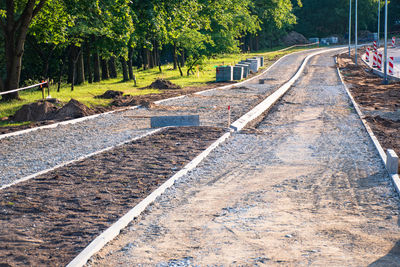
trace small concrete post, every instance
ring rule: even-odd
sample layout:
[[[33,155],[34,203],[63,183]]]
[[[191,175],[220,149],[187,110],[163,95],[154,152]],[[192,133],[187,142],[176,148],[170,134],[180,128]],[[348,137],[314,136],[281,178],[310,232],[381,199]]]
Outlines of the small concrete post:
[[[391,174],[398,174],[399,159],[397,155],[394,150],[390,149],[388,149],[386,153],[387,156],[386,167],[390,175]]]

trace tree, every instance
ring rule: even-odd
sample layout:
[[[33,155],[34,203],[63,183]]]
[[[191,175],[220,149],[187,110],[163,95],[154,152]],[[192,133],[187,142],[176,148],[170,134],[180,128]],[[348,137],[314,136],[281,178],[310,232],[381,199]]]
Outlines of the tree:
[[[39,0],[41,1],[29,0],[25,1],[19,0],[6,0],[4,4],[3,0],[0,5],[0,24],[4,41],[5,58],[6,66],[6,74],[3,89],[6,91],[18,88],[19,86],[22,63],[22,59],[24,51],[25,42],[28,30],[33,18],[39,13],[47,1],[48,0]],[[13,93],[3,96],[3,100],[19,99],[18,93]]]

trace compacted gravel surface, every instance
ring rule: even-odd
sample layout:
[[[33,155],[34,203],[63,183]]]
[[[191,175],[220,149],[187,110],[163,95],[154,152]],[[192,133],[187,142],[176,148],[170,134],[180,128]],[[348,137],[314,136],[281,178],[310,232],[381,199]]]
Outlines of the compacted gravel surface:
[[[261,265],[274,266],[398,266],[400,258],[399,198],[373,144],[354,110],[337,74],[331,52],[313,58],[300,79],[257,127],[233,135],[229,141],[216,149],[196,169],[185,176],[172,188],[150,207],[144,215],[134,221],[116,238],[91,259],[87,266],[253,266]]]
[[[213,127],[185,127],[168,129],[82,161],[63,167],[30,180],[0,191],[0,266],[65,266],[98,235],[127,212],[221,136],[226,130]]]
[[[242,116],[279,86],[291,78],[298,68],[303,60],[312,51],[306,51],[287,56],[260,78],[267,78],[266,84],[258,86],[258,78],[237,89],[214,90],[204,93],[166,101],[158,105],[153,105],[149,108],[142,108],[102,115],[94,119],[88,120],[75,124],[63,125],[50,129],[43,129],[12,137],[0,139],[0,185],[6,185],[25,177],[100,150],[134,138],[150,131],[150,116],[189,114],[200,114],[202,126],[212,126],[227,127],[227,106],[232,105],[232,121]]]

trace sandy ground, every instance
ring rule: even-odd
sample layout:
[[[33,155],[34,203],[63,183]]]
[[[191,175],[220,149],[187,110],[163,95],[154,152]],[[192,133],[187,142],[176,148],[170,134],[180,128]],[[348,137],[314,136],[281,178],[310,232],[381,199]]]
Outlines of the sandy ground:
[[[175,266],[239,266],[267,265],[271,266],[398,266],[400,262],[399,199],[373,145],[351,105],[337,75],[332,54],[325,54],[313,58],[305,70],[305,74],[282,100],[256,128],[235,135],[227,143],[215,150],[201,166],[189,174],[173,189],[159,200],[140,218],[133,222],[113,241],[91,259],[87,266],[138,266],[142,265]]]

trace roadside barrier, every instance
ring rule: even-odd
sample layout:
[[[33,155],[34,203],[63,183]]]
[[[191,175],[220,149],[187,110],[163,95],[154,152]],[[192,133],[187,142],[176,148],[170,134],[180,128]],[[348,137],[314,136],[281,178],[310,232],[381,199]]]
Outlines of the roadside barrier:
[[[373,53],[373,61],[372,68],[377,68],[378,67],[377,64],[377,53],[375,50]]]
[[[31,89],[36,87],[40,87],[42,90],[42,94],[44,99],[44,88],[49,87],[48,82],[49,81],[42,81],[41,83],[25,87],[12,90],[3,92],[0,92],[0,96],[9,94],[25,90]]]
[[[383,66],[382,62],[383,58],[383,54],[379,52],[378,53],[378,57],[377,55],[378,62],[377,66],[378,64],[378,69],[381,70],[382,70],[382,64]]]
[[[392,37],[392,46],[394,49],[396,41],[396,37]]]
[[[367,47],[366,52],[366,62],[369,62],[370,60],[369,61],[370,57],[370,49],[371,48]]]
[[[390,75],[394,75],[394,57],[388,57],[389,74]]]
[[[377,42],[375,41],[374,40],[373,45],[374,51],[377,51]]]

